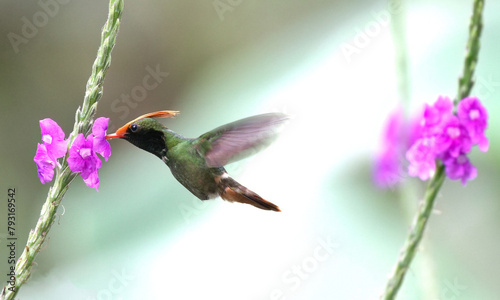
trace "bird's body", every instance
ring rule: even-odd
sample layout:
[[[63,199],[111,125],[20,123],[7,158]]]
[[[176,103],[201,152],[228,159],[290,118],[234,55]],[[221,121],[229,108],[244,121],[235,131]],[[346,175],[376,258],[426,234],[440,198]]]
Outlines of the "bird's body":
[[[195,139],[183,137],[164,126],[152,117],[167,116],[165,112],[159,112],[142,116],[128,123],[112,135],[108,135],[107,138],[123,138],[136,146],[157,156],[169,167],[173,175],[184,187],[201,200],[211,199],[220,196],[227,201],[246,203],[267,210],[281,211],[277,206],[265,200],[257,194],[243,186],[229,176],[223,166],[228,163],[249,155],[270,143],[276,135],[276,130],[288,117],[281,114],[269,114],[252,117],[224,125],[206,133]]]
[[[214,198],[218,196],[218,189],[216,179],[223,175],[227,171],[222,167],[207,167],[205,160],[198,152],[193,144],[197,140],[184,138],[178,136],[172,137],[167,129],[166,136],[167,140],[171,138],[179,141],[169,148],[165,156],[162,160],[167,164],[175,178],[187,189],[201,200],[205,200]]]

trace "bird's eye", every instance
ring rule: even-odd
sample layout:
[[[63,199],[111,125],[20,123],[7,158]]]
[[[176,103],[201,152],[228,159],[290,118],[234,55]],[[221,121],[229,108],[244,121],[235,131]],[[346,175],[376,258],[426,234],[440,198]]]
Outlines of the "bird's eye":
[[[134,123],[134,125],[133,123],[130,127],[131,132],[135,132],[137,131],[139,127],[138,125]]]

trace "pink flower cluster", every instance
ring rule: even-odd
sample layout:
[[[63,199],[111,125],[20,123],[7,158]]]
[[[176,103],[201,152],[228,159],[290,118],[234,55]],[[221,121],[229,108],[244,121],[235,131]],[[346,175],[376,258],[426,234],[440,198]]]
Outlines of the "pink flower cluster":
[[[67,160],[69,168],[73,172],[79,172],[85,183],[90,187],[98,189],[99,184],[98,169],[103,165],[97,154],[97,153],[104,157],[106,162],[111,154],[111,148],[105,137],[106,131],[108,126],[109,118],[100,117],[95,121],[92,130],[92,134],[88,135],[86,139],[81,132],[75,139],[69,150],[69,154]],[[34,160],[37,166],[39,178],[43,184],[52,180],[54,175],[54,168],[59,164],[57,159],[65,156],[67,152],[67,148],[68,140],[64,139],[65,135],[63,131],[57,123],[48,118],[40,121],[41,132],[43,144],[38,144],[36,153]]]
[[[457,107],[457,115],[453,114],[453,103],[448,97],[439,97],[433,106],[426,105],[423,114],[420,125],[420,136],[413,144],[407,152],[406,157],[410,163],[408,171],[411,176],[416,176],[425,181],[434,174],[436,167],[436,160],[441,160],[444,165],[447,176],[454,181],[460,179],[464,186],[468,180],[474,179],[477,175],[477,170],[470,162],[467,156],[474,145],[478,145],[481,151],[487,152],[489,144],[485,134],[488,116],[487,111],[476,97],[468,97],[461,100]]]
[[[459,102],[456,114],[453,113],[453,103],[448,97],[440,97],[433,105],[426,104],[421,114],[410,122],[405,121],[401,109],[391,115],[385,129],[382,144],[382,149],[376,160],[374,178],[377,185],[381,187],[390,187],[401,181],[404,176],[402,169],[403,165],[402,157],[404,153],[409,163],[408,172],[410,176],[417,176],[423,180],[428,180],[435,172],[437,159],[444,164],[447,176],[454,181],[460,179],[464,186],[468,180],[474,179],[477,175],[477,170],[470,162],[467,155],[476,144],[482,152],[487,152],[489,143],[485,135],[488,118],[487,111],[476,97],[468,97]]]

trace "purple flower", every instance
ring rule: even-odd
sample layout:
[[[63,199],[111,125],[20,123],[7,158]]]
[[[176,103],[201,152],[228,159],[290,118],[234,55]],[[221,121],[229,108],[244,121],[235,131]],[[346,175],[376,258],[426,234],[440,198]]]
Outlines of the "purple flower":
[[[58,124],[50,118],[47,118],[39,121],[41,131],[43,144],[38,144],[36,153],[34,160],[37,166],[38,175],[43,185],[44,184],[52,180],[54,175],[54,169],[57,164],[57,159],[64,156],[67,151],[67,141],[64,140],[65,134]]]
[[[453,107],[453,102],[447,97],[443,97],[441,95],[433,106],[426,104],[424,109],[423,116],[421,123],[422,134],[425,136],[431,136],[441,132],[440,126],[444,119],[452,115]]]
[[[96,188],[98,190],[99,183],[98,170],[101,166],[103,164],[93,149],[94,139],[93,135],[89,135],[86,140],[84,135],[80,133],[75,139],[70,149],[69,150],[68,165],[72,172],[79,172],[86,184],[90,187]]]
[[[460,101],[457,108],[457,113],[459,118],[462,123],[467,129],[472,141],[475,145],[477,143],[480,150],[486,152],[489,146],[489,142],[484,133],[487,127],[488,114],[486,110],[482,105],[479,100],[475,97],[468,97]]]
[[[72,172],[79,172],[85,183],[90,187],[94,187],[97,191],[99,184],[98,169],[101,167],[102,163],[96,153],[102,155],[107,161],[111,154],[111,149],[109,144],[105,139],[106,131],[108,126],[109,118],[100,117],[95,121],[92,130],[92,134],[85,138],[83,134],[79,134],[75,139],[69,151],[69,155],[67,160],[68,165]],[[66,155],[68,141],[64,139],[65,135],[63,131],[55,121],[48,118],[40,121],[43,144],[38,144],[37,151],[34,160],[37,165],[38,173],[40,179],[43,184],[52,180],[54,173],[54,169],[58,163],[57,159]]]
[[[470,162],[466,155],[471,151],[473,145],[478,144],[481,151],[488,151],[488,140],[484,134],[487,124],[487,112],[478,99],[474,97],[465,98],[459,102],[457,109],[458,116],[453,114],[453,103],[448,97],[439,97],[434,106],[426,105],[420,124],[420,136],[413,144],[407,152],[406,156],[410,164],[408,173],[412,176],[418,176],[424,181],[434,174],[436,166],[435,160],[441,160],[444,164],[447,176],[453,180],[461,180],[463,185],[477,176],[477,170]]]
[[[98,153],[104,157],[106,162],[111,154],[111,147],[108,141],[105,139],[106,131],[108,127],[109,118],[101,117],[96,119],[93,125],[92,132],[94,136],[93,148],[96,153]]]
[[[38,144],[36,154],[34,160],[37,165],[38,175],[42,184],[50,181],[53,179],[54,171],[56,164],[48,154],[47,149],[45,144]]]
[[[392,187],[399,183],[404,178],[402,169],[400,163],[405,146],[404,128],[405,130],[404,118],[402,109],[396,109],[389,117],[384,127],[380,151],[375,160],[373,179],[376,185],[382,188]]]
[[[477,175],[477,169],[470,162],[468,158],[465,154],[461,154],[456,157],[450,156],[452,155],[447,155],[443,158],[443,162],[445,166],[445,170],[448,177],[453,180],[457,180],[460,179],[463,185],[466,185],[466,181],[474,179]]]
[[[63,131],[57,123],[49,118],[47,118],[39,121],[41,129],[42,139],[46,148],[47,153],[52,159],[54,161],[58,158],[62,157],[66,154],[67,150],[67,142],[68,141],[64,140],[65,135]]]
[[[405,146],[405,151],[419,139],[423,136],[422,117],[423,119],[423,110],[420,111],[420,112],[414,115],[411,119],[409,124],[407,128],[408,132],[408,140],[406,145]]]
[[[387,151],[377,156],[375,163],[374,170],[374,180],[375,184],[379,187],[384,188],[392,187],[396,185],[405,177],[404,172],[400,164],[400,153],[393,151]]]
[[[461,153],[469,153],[472,147],[472,143],[467,130],[460,122],[456,116],[453,115],[449,117],[444,121],[440,128],[440,133],[436,135],[437,141],[436,140],[437,149],[437,153],[443,153],[448,152],[451,156],[456,157]]]
[[[432,138],[422,138],[417,140],[406,153],[406,159],[410,162],[409,169],[409,176],[418,176],[422,180],[426,180],[431,177],[435,173],[436,165],[435,161],[436,157],[436,151],[435,139],[431,137]]]

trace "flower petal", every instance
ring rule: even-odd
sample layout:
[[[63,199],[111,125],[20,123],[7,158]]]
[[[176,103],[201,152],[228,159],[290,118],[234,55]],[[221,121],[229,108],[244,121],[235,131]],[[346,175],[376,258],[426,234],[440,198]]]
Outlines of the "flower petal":
[[[96,138],[104,138],[107,128],[108,128],[109,118],[101,117],[97,119],[96,119],[93,125],[92,132]]]
[[[41,132],[42,136],[49,134],[53,139],[63,140],[65,136],[64,132],[56,122],[49,118],[44,119],[39,121],[41,129]]]
[[[457,157],[461,153],[467,153],[471,151],[472,145],[471,139],[467,130],[461,123],[456,116],[452,115],[445,120],[441,126],[441,132],[436,135],[436,140],[437,149],[438,154],[442,154],[446,152],[450,153],[452,156]]]
[[[373,178],[374,182],[378,187],[385,188],[393,187],[403,180],[404,177],[402,169],[402,156],[407,146],[407,126],[404,119],[403,110],[399,108],[390,114],[386,121],[383,131],[381,142],[381,149],[375,159]]]
[[[435,140],[432,138],[423,138],[416,141],[414,145],[406,152],[406,157],[410,163],[408,170],[410,176],[418,176],[422,180],[426,180],[430,178],[435,172],[436,166],[435,161],[436,157],[435,148]]]
[[[441,131],[439,127],[442,121],[446,118],[452,115],[453,107],[453,102],[448,97],[444,97],[440,96],[433,106],[426,104],[423,115],[423,119],[422,123],[424,128],[423,129],[423,133],[426,135],[431,135]]]
[[[64,140],[65,134],[61,128],[56,122],[49,118],[45,118],[47,119],[40,120],[40,123],[42,138],[47,149],[48,155],[52,157],[54,160],[63,156],[66,155],[67,149],[67,142],[68,141]]]
[[[99,117],[94,123],[92,131],[95,137],[93,146],[94,152],[98,153],[104,157],[106,162],[111,154],[111,147],[108,141],[105,139],[106,131],[108,127],[109,118]]]
[[[461,122],[466,128],[468,131],[472,141],[475,144],[479,144],[480,151],[487,151],[488,147],[488,140],[485,135],[485,131],[488,125],[488,114],[486,109],[481,103],[478,98],[474,97],[467,97],[460,101],[457,107],[457,114]]]
[[[43,144],[38,144],[36,154],[34,158],[34,162],[36,163],[39,177],[42,184],[44,184],[52,180],[54,175],[55,162],[48,156],[46,146]]]
[[[68,164],[70,168],[73,172],[80,172],[80,175],[84,181],[89,187],[93,187],[97,189],[99,185],[98,170],[101,167],[102,163],[93,148],[95,140],[93,135],[89,135],[85,140],[84,134],[79,134],[75,139],[69,151]]]
[[[462,154],[457,157],[448,156],[442,159],[445,166],[445,170],[448,177],[453,180],[457,180],[460,179],[463,185],[466,185],[467,181],[474,179],[477,175],[477,171],[476,167],[471,164],[468,158],[465,154]]]
[[[94,143],[93,147],[94,151],[104,157],[105,161],[107,161],[111,155],[111,147],[109,143],[106,139],[100,139],[96,138],[95,140],[94,138]]]
[[[79,134],[78,134],[69,150],[69,155],[67,161],[68,161],[68,165],[71,171],[74,172],[80,172],[84,169],[85,165],[85,160],[81,157],[80,153],[80,149],[85,146],[85,139],[84,135],[81,133]]]
[[[98,189],[100,181],[99,179],[97,169],[96,171],[90,174],[84,181],[86,184],[88,186],[92,188],[96,188],[97,192],[98,190]]]

